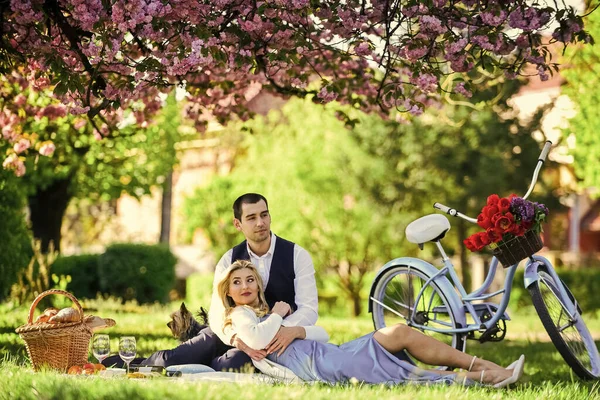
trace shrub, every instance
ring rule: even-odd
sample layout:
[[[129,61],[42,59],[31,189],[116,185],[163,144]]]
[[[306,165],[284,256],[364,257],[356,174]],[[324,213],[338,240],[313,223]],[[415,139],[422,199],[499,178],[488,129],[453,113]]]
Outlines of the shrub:
[[[0,278],[0,300],[3,300],[9,293],[11,287],[17,280],[17,273],[27,266],[33,254],[31,247],[31,238],[25,222],[25,217],[23,212],[24,204],[24,198],[19,191],[15,178],[10,171],[6,171],[0,168]]]
[[[556,271],[559,276],[569,288],[584,312],[591,312],[600,309],[600,297],[593,294],[600,293],[600,269],[595,268],[581,269],[566,269],[562,268]],[[532,304],[530,296],[527,290],[523,286],[523,271],[521,268],[515,275],[513,288],[511,296],[511,305],[516,309]]]
[[[169,292],[173,288],[175,280],[175,267],[177,260],[167,247],[162,245],[122,244],[115,244],[108,247],[98,260],[98,272],[101,292],[119,297],[125,300],[136,300],[140,303],[165,302],[169,301]]]
[[[92,299],[96,297],[97,293],[101,292],[98,271],[98,266],[99,254],[84,254],[80,255],[59,257],[52,266],[51,273],[60,276],[62,275],[71,277],[71,281],[67,285],[67,290],[73,294],[78,298]]]

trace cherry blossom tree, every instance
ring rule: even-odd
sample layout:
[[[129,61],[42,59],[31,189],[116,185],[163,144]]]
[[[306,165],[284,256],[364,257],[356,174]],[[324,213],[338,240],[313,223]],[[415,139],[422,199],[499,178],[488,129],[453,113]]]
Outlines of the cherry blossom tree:
[[[184,136],[178,130],[181,111],[174,97],[167,98],[165,105],[155,117],[155,122],[144,129],[133,123],[127,124],[133,111],[123,112],[124,120],[112,134],[112,138],[104,138],[92,129],[85,116],[72,116],[67,111],[67,107],[56,100],[45,90],[37,86],[36,81],[13,70],[10,74],[0,76],[0,90],[3,94],[0,104],[3,108],[2,115],[20,119],[18,124],[1,126],[5,135],[13,135],[18,139],[12,143],[0,140],[0,152],[9,154],[4,163],[5,169],[12,169],[15,175],[20,176],[19,187],[26,197],[32,234],[40,243],[42,252],[47,252],[51,243],[56,250],[61,250],[61,230],[64,214],[73,199],[88,199],[94,202],[116,199],[125,193],[138,198],[149,193],[153,187],[161,184],[176,162],[174,143]]]
[[[543,80],[558,69],[546,47],[554,42],[567,43],[590,40],[576,10],[562,2],[542,0],[252,0],[0,0],[0,72],[7,73],[20,68],[28,81],[40,89],[50,88],[68,113],[87,116],[99,135],[111,137],[125,110],[130,110],[142,124],[162,106],[159,94],[180,85],[189,93],[188,115],[201,125],[211,118],[224,122],[233,118],[249,119],[248,102],[259,90],[268,90],[286,96],[305,96],[314,93],[316,101],[327,103],[335,100],[362,110],[386,115],[397,110],[418,114],[439,100],[442,94],[470,96],[471,79],[492,78],[502,74],[510,78],[533,69]],[[52,143],[37,145],[30,140],[28,149],[18,129],[22,117],[4,108],[0,114],[3,138],[18,147],[5,155],[4,165],[22,174],[17,153],[38,154],[51,153]]]

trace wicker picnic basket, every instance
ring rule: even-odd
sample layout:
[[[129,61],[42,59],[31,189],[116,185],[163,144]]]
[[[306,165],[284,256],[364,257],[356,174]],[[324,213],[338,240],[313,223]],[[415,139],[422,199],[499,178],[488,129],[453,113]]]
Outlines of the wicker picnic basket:
[[[506,241],[497,242],[497,247],[493,247],[493,254],[502,264],[506,268],[518,263],[522,260],[531,256],[541,249],[543,245],[540,235],[532,230],[528,230],[523,236],[517,236]]]
[[[92,331],[84,321],[83,310],[77,299],[71,294],[65,291],[55,289],[43,292],[37,296],[30,307],[27,324],[19,327],[15,330],[25,342],[28,354],[33,366],[34,370],[38,371],[43,367],[65,372],[73,365],[82,365],[88,362],[88,353],[89,343],[92,336]],[[75,322],[59,323],[41,323],[33,324],[33,317],[35,309],[41,299],[52,294],[58,294],[66,296],[72,301],[80,316],[80,320]]]

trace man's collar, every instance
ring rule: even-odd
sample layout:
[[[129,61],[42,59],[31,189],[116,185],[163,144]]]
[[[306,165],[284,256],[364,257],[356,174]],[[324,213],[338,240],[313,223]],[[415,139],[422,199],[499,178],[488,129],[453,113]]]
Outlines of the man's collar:
[[[274,254],[275,245],[276,239],[276,235],[274,235],[275,234],[271,232],[271,238],[269,250],[263,256],[259,256],[254,253],[251,249],[248,243],[249,242],[246,242],[247,250],[250,256],[252,256],[256,258],[265,257],[265,256]]]

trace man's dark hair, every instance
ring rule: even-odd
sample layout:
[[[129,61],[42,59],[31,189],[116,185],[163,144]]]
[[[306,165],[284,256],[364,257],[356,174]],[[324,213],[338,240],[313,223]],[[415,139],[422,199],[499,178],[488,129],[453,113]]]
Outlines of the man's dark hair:
[[[233,205],[233,211],[235,219],[241,220],[242,214],[242,204],[254,204],[260,202],[262,199],[266,205],[268,211],[268,204],[267,200],[263,195],[255,193],[247,193],[242,195],[236,199]]]

